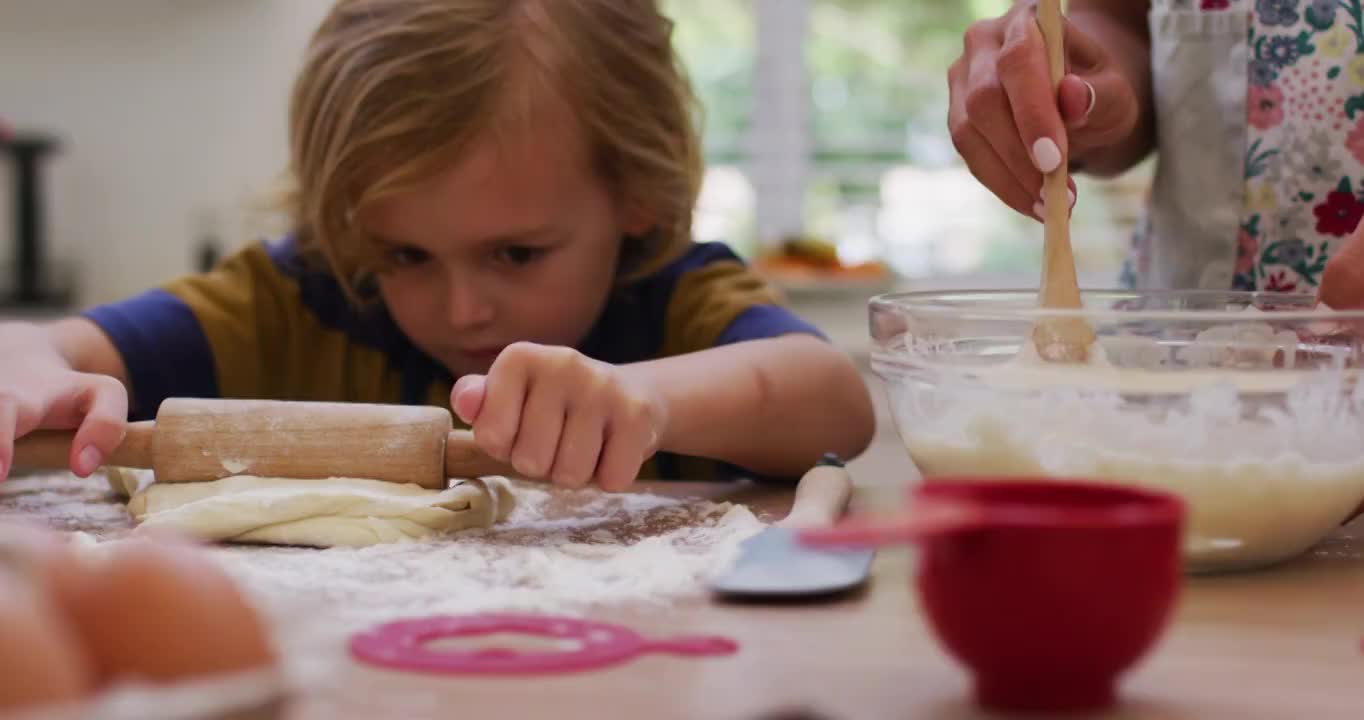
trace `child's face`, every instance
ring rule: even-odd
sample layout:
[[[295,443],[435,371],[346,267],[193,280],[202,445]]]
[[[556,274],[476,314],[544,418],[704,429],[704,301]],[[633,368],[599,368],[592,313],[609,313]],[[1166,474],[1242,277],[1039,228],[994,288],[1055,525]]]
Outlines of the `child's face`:
[[[561,110],[542,113],[535,131],[518,136],[474,142],[456,164],[415,189],[377,202],[360,217],[365,229],[385,246],[395,268],[378,276],[381,295],[398,326],[419,347],[457,375],[486,372],[501,348],[518,341],[574,346],[584,338],[601,311],[612,288],[623,235],[647,229],[628,221],[609,187],[592,168],[580,130],[569,112]]]

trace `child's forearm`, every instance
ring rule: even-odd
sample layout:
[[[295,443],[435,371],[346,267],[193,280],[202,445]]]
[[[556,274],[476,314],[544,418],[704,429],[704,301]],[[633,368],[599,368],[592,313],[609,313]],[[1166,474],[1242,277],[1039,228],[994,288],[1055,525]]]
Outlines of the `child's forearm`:
[[[53,347],[74,370],[113,377],[126,385],[128,381],[126,368],[121,356],[111,341],[97,325],[83,317],[70,317],[43,327]]]
[[[90,321],[76,316],[44,325],[21,322],[0,322],[0,347],[6,351],[5,356],[17,365],[21,361],[72,370],[80,372],[108,375],[126,383],[126,372],[121,358],[107,337]]]
[[[658,360],[624,366],[622,370],[660,392],[667,416],[659,445],[661,450],[725,461],[765,475],[797,476],[828,451],[849,458],[861,453],[869,443],[876,424],[867,388],[856,368],[843,353],[815,337],[796,335],[745,342]]]

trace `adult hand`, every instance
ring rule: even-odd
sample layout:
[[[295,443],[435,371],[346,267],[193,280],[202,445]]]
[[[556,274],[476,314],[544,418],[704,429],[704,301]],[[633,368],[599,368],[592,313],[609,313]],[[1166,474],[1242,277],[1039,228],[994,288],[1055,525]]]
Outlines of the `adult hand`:
[[[949,127],[954,144],[974,176],[1009,206],[1021,213],[1042,219],[1042,177],[1069,160],[1072,170],[1082,165],[1085,152],[1116,144],[1131,135],[1141,113],[1135,90],[1110,53],[1095,39],[1067,21],[1064,36],[1068,70],[1057,91],[1053,92],[1046,49],[1036,18],[1036,2],[1018,3],[1003,17],[976,22],[966,31],[963,54],[949,67],[948,75],[950,96]],[[1073,182],[1071,204],[1075,201]]]

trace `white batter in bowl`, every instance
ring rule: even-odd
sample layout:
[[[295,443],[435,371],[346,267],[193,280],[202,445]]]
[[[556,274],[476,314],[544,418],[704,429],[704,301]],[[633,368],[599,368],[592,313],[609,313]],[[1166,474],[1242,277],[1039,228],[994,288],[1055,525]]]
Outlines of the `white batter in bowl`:
[[[885,296],[872,300],[873,367],[887,383],[895,423],[910,455],[925,476],[1051,476],[1113,481],[1166,489],[1183,496],[1189,504],[1185,565],[1193,572],[1256,568],[1297,556],[1333,532],[1364,500],[1364,386],[1355,382],[1362,363],[1363,313],[1316,312],[1312,297],[1198,291],[1089,293],[1082,312],[1041,311],[1031,293],[914,293]],[[1041,362],[1028,344],[1033,325],[1045,316],[1083,316],[1100,338],[1088,365],[1060,365]]]

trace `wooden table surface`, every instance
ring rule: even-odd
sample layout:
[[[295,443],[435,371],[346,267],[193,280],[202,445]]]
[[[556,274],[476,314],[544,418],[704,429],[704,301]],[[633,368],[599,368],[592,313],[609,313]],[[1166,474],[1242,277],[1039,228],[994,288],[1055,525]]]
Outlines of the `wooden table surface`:
[[[900,550],[877,555],[871,585],[860,594],[832,602],[798,605],[724,605],[705,600],[686,602],[665,613],[609,609],[596,614],[599,619],[625,624],[649,636],[716,634],[732,637],[742,646],[737,655],[719,659],[646,658],[605,671],[570,676],[509,679],[431,677],[346,665],[329,689],[291,701],[284,715],[290,718],[552,718],[556,720],[624,718],[748,719],[767,718],[987,718],[970,703],[968,678],[936,645],[918,612],[910,584],[912,555]],[[1364,524],[1348,526],[1305,558],[1266,572],[1188,579],[1173,625],[1154,651],[1125,679],[1122,705],[1099,718],[1364,718]],[[789,490],[749,490],[741,500],[759,510],[780,515],[790,503]],[[722,497],[723,488],[670,484],[650,488],[671,494]],[[1007,598],[1000,598],[1000,612],[1008,612]]]

